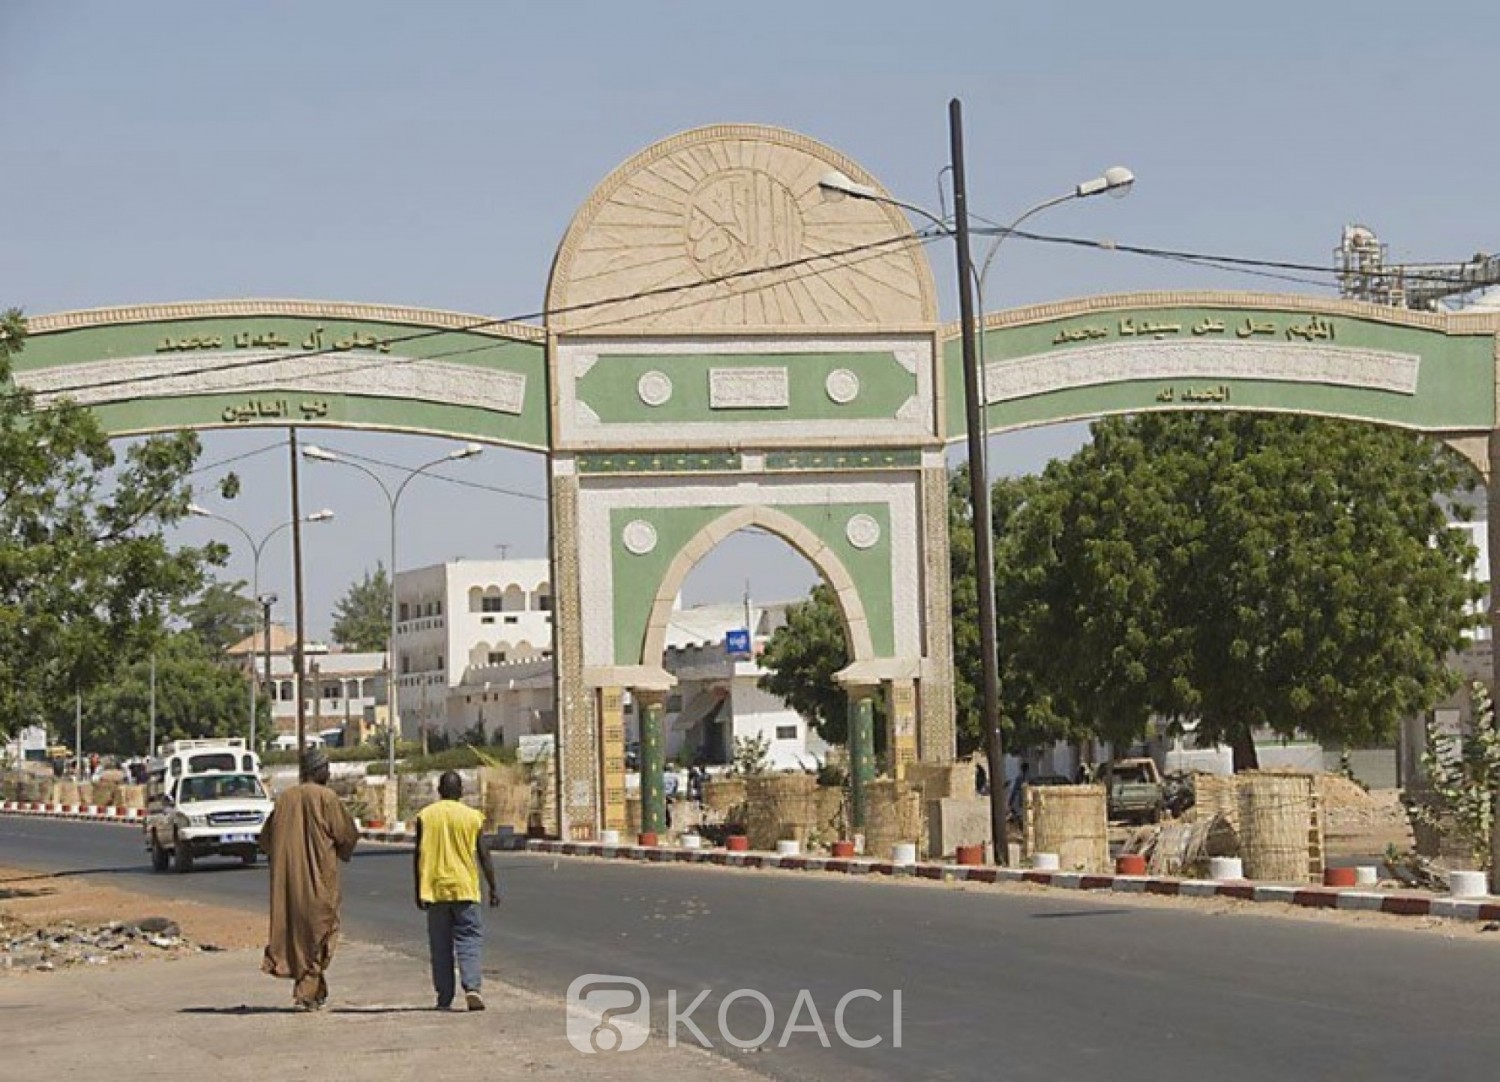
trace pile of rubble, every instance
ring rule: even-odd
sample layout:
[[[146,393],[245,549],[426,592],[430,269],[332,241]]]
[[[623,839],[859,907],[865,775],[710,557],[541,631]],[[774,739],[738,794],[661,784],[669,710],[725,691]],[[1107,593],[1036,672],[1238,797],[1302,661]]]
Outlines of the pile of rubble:
[[[44,972],[84,965],[102,965],[154,955],[171,955],[219,949],[208,945],[197,945],[184,938],[178,924],[161,916],[97,926],[80,925],[66,920],[44,927],[34,928],[0,913],[0,972],[36,971]]]

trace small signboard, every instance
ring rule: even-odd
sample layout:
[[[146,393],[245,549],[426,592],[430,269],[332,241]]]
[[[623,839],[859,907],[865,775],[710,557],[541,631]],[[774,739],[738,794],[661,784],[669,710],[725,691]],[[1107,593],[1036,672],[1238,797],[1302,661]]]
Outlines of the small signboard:
[[[726,653],[733,658],[750,658],[752,654],[751,640],[748,629],[731,629],[726,632],[725,643]]]

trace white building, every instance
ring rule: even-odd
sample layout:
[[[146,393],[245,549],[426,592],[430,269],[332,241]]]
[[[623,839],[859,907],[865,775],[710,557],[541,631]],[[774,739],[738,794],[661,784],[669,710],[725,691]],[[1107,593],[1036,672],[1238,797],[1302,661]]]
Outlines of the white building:
[[[385,703],[384,653],[378,652],[332,652],[310,643],[304,657],[304,690],[306,726],[311,734],[334,728],[348,728],[352,733]],[[289,654],[272,654],[271,719],[273,731],[278,734],[296,733],[297,708],[294,660]]]
[[[827,746],[804,719],[779,698],[759,688],[758,681],[765,673],[759,662],[760,653],[772,633],[785,622],[786,602],[764,606],[714,605],[675,610],[669,619],[663,667],[679,681],[666,702],[666,757],[685,767],[695,762],[732,763],[737,741],[758,738],[767,744],[767,762],[772,770],[813,769],[826,758]],[[725,646],[729,631],[749,629],[753,654],[747,657],[732,657]],[[627,720],[627,739],[633,743],[639,739],[638,717],[633,710]]]
[[[450,696],[470,670],[490,669],[522,662],[550,659],[552,652],[552,596],[549,561],[543,560],[459,560],[395,574],[397,610],[396,646],[399,709],[403,735],[414,738],[422,730],[463,729],[462,716],[450,721]]]

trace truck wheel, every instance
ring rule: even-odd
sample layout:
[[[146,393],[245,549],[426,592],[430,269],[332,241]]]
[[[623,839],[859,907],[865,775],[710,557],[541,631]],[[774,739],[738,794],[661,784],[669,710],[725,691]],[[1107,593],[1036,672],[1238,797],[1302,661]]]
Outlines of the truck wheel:
[[[155,872],[166,872],[170,862],[170,853],[161,846],[157,836],[153,833],[151,841],[151,859],[152,867]]]
[[[257,863],[258,853],[254,851],[251,851],[246,853],[242,854],[241,860],[243,865],[248,867],[253,866]]]
[[[179,839],[177,846],[173,850],[173,862],[175,871],[179,873],[186,873],[191,871],[193,867],[193,856],[190,846],[184,843]]]

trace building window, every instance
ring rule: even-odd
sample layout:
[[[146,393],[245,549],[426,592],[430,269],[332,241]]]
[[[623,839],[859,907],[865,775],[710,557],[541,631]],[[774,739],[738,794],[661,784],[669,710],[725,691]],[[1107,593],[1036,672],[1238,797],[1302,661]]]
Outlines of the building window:
[[[507,615],[503,617],[504,624],[513,625],[519,623],[519,617],[514,615]]]
[[[490,613],[503,611],[503,599],[498,596],[487,596],[482,598],[480,611]]]
[[[399,605],[399,621],[406,622],[409,618],[409,605],[405,602],[401,602]]]
[[[494,616],[481,616],[481,624],[491,625],[494,624]]]
[[[775,730],[775,737],[779,740],[795,740],[798,736],[798,728],[796,724],[790,725],[778,725]]]
[[[506,664],[506,653],[498,651],[491,651],[487,657],[487,664],[493,666]]]

